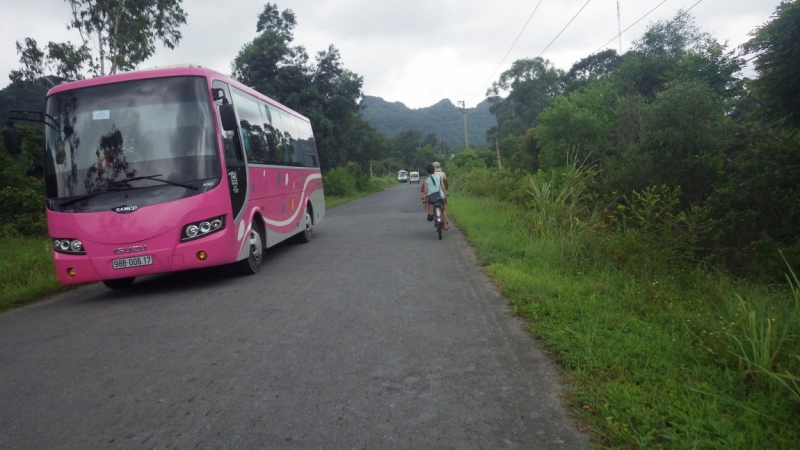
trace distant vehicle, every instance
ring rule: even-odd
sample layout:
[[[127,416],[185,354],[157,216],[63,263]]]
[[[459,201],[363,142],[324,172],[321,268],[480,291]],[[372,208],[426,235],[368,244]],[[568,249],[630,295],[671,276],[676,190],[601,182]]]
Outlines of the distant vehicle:
[[[111,289],[129,287],[138,276],[235,263],[245,274],[259,271],[264,250],[290,238],[303,242],[310,240],[312,229],[325,215],[325,201],[317,151],[309,119],[238,82],[219,73],[195,66],[137,71],[62,84],[49,90],[46,101],[44,154],[46,210],[56,272],[62,285],[102,280]]]
[[[409,183],[420,183],[419,174],[420,173],[416,171],[412,171],[409,175]]]
[[[403,182],[407,182],[408,180],[408,172],[404,170],[400,170],[399,172],[398,170],[398,178],[397,176],[398,181]]]

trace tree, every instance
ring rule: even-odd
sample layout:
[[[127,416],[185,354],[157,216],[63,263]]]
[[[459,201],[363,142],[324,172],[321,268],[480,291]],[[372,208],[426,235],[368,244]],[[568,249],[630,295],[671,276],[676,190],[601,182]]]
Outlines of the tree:
[[[539,115],[540,125],[536,128],[535,135],[539,149],[539,167],[543,169],[566,165],[570,157],[576,157],[581,161],[587,158],[598,160],[613,147],[610,142],[615,119],[614,108],[616,104],[616,98],[608,88],[608,83],[595,83],[578,92],[573,93],[568,96],[559,96],[552,105]]]
[[[726,126],[724,108],[720,97],[705,83],[696,83],[689,86],[671,85],[657,96],[656,100],[645,108],[642,120],[644,132],[635,153],[629,153],[629,175],[625,177],[640,184],[634,188],[640,189],[652,185],[681,186],[685,204],[701,204],[709,194],[724,160],[725,145],[729,140],[729,131]]]
[[[490,110],[497,120],[497,126],[487,132],[488,141],[494,141],[495,136],[505,136],[509,134],[520,135],[529,128],[536,125],[539,113],[546,108],[561,91],[561,80],[565,72],[555,68],[550,61],[538,57],[533,59],[526,58],[515,61],[510,69],[502,73],[498,81],[494,82],[487,92],[492,103]],[[508,93],[504,99],[500,96],[504,93]]]
[[[800,54],[800,6],[797,2],[783,1],[776,9],[771,21],[751,32],[752,39],[741,46],[747,54],[757,54],[755,68],[759,74],[758,78],[747,83],[762,104],[759,110],[767,119],[782,123],[787,126],[796,128],[800,126]]]
[[[292,10],[287,9],[280,13],[276,4],[267,3],[262,12],[258,15],[257,28],[257,32],[262,32],[270,29],[282,33],[287,37],[290,42],[293,38],[292,31],[297,24],[296,17]]]
[[[487,166],[483,157],[473,150],[465,150],[455,154],[450,162],[455,166],[461,169],[467,169],[482,168]]]
[[[430,145],[425,145],[416,151],[414,157],[414,162],[408,167],[424,170],[425,167],[431,163],[436,160],[436,156],[434,147]]]
[[[435,133],[428,133],[422,141],[421,144],[423,146],[430,146],[434,148],[438,146],[439,142],[437,137]]]
[[[620,65],[623,58],[613,49],[608,49],[599,53],[593,54],[576,62],[565,76],[566,91],[573,91],[591,82],[614,72]]]
[[[625,54],[622,62],[616,71],[617,79],[622,82],[623,92],[634,95],[652,96],[663,88],[665,84],[675,77],[673,71],[679,62],[689,54],[702,53],[707,47],[715,42],[708,33],[702,31],[694,24],[694,17],[680,10],[671,21],[660,21],[649,25],[644,35],[639,39],[634,41],[634,49]]]
[[[420,148],[420,140],[422,135],[421,131],[412,129],[401,132],[392,138],[389,143],[390,155],[399,159],[408,167],[412,166],[414,163],[414,156],[418,148]]]
[[[11,81],[32,81],[42,78],[48,71],[66,79],[81,79],[85,69],[95,76],[102,76],[132,69],[155,53],[156,41],[161,41],[165,47],[173,49],[181,39],[180,25],[186,23],[186,14],[181,7],[182,0],[67,0],[72,10],[72,19],[67,28],[77,30],[81,38],[81,45],[76,46],[70,42],[62,43],[49,42],[42,50],[34,39],[28,38],[15,43],[23,68],[10,73]]]
[[[293,30],[297,23],[295,14],[289,9],[280,12],[277,5],[267,3],[257,19],[256,30],[260,33],[252,42],[245,44],[232,63],[232,77],[245,84],[303,114],[311,120],[323,171],[352,162],[367,168],[370,161],[382,157],[386,146],[385,141],[376,136],[373,128],[360,117],[363,78],[344,67],[338,49],[331,44],[326,50],[317,52],[313,63],[309,63],[309,57],[304,46],[292,46]]]

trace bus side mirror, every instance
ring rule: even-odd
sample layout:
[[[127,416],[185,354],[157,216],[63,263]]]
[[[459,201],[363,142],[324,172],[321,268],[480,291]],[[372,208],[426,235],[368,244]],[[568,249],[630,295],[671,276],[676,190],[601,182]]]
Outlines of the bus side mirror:
[[[214,101],[218,101],[226,99],[226,97],[224,89],[218,88],[212,88],[211,90],[213,99]]]
[[[21,153],[21,138],[19,130],[10,123],[3,129],[3,138],[5,146],[9,154],[13,155],[17,155]]]
[[[223,130],[228,131],[236,130],[238,125],[237,122],[234,107],[231,103],[219,105],[219,112]]]

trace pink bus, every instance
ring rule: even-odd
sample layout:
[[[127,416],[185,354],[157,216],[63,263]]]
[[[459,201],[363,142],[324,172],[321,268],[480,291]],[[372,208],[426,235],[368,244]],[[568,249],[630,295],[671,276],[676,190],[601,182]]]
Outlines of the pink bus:
[[[235,263],[245,274],[259,271],[264,250],[290,238],[308,243],[314,226],[325,216],[325,203],[318,156],[309,119],[218,72],[195,66],[145,70],[67,83],[52,88],[47,95],[45,122],[45,160],[46,212],[58,279],[63,285],[101,280],[111,289],[129,287],[137,276]]]

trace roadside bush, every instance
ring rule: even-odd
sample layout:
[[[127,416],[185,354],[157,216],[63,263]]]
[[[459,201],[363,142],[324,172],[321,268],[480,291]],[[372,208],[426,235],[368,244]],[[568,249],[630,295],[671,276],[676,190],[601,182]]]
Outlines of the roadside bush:
[[[32,181],[27,185],[23,184],[21,187],[7,186],[0,190],[0,236],[31,236],[46,235],[47,229],[44,208],[44,198],[40,181]]]
[[[29,236],[46,235],[46,227],[43,188],[41,180],[27,175],[23,166],[27,166],[28,161],[13,157],[4,151],[0,151],[0,236]]]
[[[350,166],[349,170],[352,175],[355,182],[355,189],[359,192],[364,192],[372,190],[372,186],[368,174],[361,170],[356,166]]]
[[[704,211],[686,211],[681,205],[682,192],[680,187],[671,187],[663,185],[649,187],[641,191],[635,191],[629,196],[625,196],[617,206],[610,220],[616,232],[608,235],[604,241],[611,256],[618,262],[630,267],[635,274],[647,271],[661,271],[656,266],[664,266],[694,260],[699,252],[699,242],[702,234],[707,232],[709,223],[705,218]]]
[[[789,261],[800,261],[800,242],[798,235],[800,224],[800,139],[782,133],[742,126],[738,130],[725,155],[721,155],[723,175],[713,194],[706,198],[705,206],[716,223],[715,233],[707,243],[707,247],[716,249],[712,260],[723,264],[738,275],[768,276],[776,281],[782,281],[785,267],[782,261],[773,256],[781,249]]]
[[[465,170],[470,170],[478,168],[483,168],[487,167],[486,161],[478,152],[471,150],[465,150],[455,154],[450,161],[452,166]]]
[[[355,193],[357,189],[357,182],[356,178],[347,167],[337,167],[324,174],[323,177],[324,188],[327,195],[344,197],[345,196]]]
[[[526,191],[526,181],[528,177],[526,172],[519,170],[509,170],[493,168],[478,167],[471,170],[466,170],[459,168],[448,174],[451,186],[472,196],[495,198],[502,201],[508,201],[522,207],[530,198]]]

